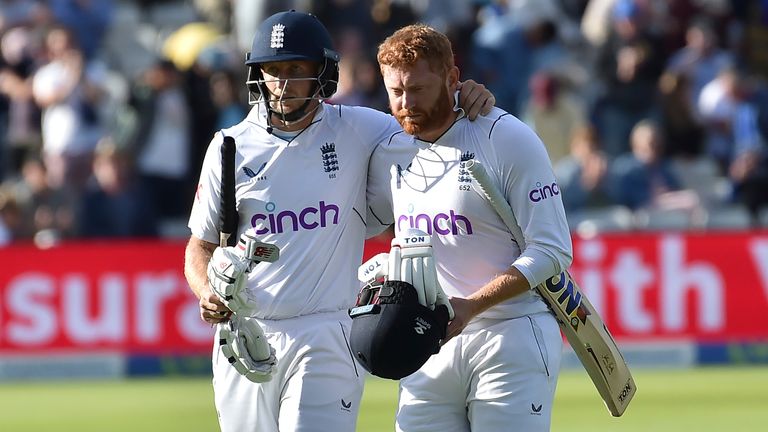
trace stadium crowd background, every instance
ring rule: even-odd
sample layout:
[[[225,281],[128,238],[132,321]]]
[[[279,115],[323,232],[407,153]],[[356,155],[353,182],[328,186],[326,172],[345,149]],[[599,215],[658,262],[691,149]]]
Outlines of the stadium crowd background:
[[[191,0],[185,1],[51,0],[0,0],[0,245],[29,241],[45,247],[66,239],[132,237],[187,237],[186,221],[203,155],[214,131],[239,122],[248,111],[243,62],[257,23],[274,12],[291,8],[315,13],[330,30],[341,55],[339,90],[331,103],[361,105],[389,111],[375,59],[376,45],[397,28],[416,21],[428,23],[450,35],[463,79],[472,78],[488,86],[497,97],[497,105],[522,119],[538,131],[549,151],[572,228],[582,234],[613,230],[750,228],[768,225],[768,0]]]

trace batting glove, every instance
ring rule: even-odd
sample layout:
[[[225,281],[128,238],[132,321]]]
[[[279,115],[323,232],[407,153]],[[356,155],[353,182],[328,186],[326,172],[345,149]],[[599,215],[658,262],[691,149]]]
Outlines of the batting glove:
[[[252,382],[259,383],[270,381],[276,368],[277,362],[274,349],[267,341],[262,329],[254,318],[233,316],[228,322],[220,323],[220,348],[227,361],[242,375]]]
[[[415,229],[408,229],[392,240],[390,252],[376,255],[358,268],[358,279],[366,284],[361,291],[358,297],[358,305],[369,304],[376,290],[384,280],[394,280],[407,282],[414,287],[418,297],[419,303],[433,310],[437,307],[444,306],[447,312],[449,320],[454,319],[454,312],[448,298],[440,286],[437,277],[430,236],[425,232]]]
[[[279,250],[276,246],[258,241],[251,233],[247,232],[242,234],[237,245],[230,247],[219,247],[215,249],[208,264],[207,271],[208,280],[213,291],[222,301],[226,307],[235,313],[239,311],[248,311],[248,299],[245,287],[247,276],[254,264],[260,262],[275,262],[279,257]]]

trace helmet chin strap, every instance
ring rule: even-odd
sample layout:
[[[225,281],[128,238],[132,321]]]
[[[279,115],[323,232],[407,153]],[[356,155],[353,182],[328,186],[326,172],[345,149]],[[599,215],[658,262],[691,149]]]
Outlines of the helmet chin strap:
[[[267,132],[271,134],[273,129],[272,115],[273,116],[277,117],[282,125],[287,126],[302,121],[308,116],[315,112],[320,105],[319,102],[312,110],[307,111],[308,107],[313,100],[320,100],[315,96],[318,96],[320,90],[319,85],[315,84],[315,89],[311,97],[307,98],[303,104],[295,110],[287,114],[273,110],[269,102],[264,102],[267,110]],[[282,96],[278,99],[278,103],[282,102]]]

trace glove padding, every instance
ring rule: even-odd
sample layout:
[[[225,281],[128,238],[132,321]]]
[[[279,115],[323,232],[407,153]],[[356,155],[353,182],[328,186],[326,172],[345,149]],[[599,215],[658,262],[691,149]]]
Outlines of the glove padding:
[[[220,323],[220,349],[229,363],[242,375],[252,382],[259,383],[270,381],[277,365],[276,352],[267,341],[262,329],[254,318],[233,315],[228,322]]]
[[[212,257],[208,264],[207,273],[210,285],[213,291],[222,301],[226,307],[235,313],[248,310],[248,298],[244,287],[247,280],[247,275],[255,263],[262,262],[275,262],[279,257],[279,250],[276,246],[258,241],[251,233],[246,232],[241,235],[238,245],[230,247],[219,247],[214,250]]]
[[[437,277],[430,235],[418,229],[408,229],[399,236],[392,240],[389,254],[384,253],[376,255],[363,264],[358,270],[358,279],[367,284],[361,291],[358,297],[358,306],[370,303],[377,287],[376,281],[403,281],[413,285],[417,294],[419,303],[433,310],[439,307],[445,307],[449,320],[454,319],[454,312],[448,298],[440,286]]]

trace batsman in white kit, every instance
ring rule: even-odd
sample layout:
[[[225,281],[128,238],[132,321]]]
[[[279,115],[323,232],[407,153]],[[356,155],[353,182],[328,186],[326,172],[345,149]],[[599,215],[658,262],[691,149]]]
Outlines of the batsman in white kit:
[[[252,109],[244,121],[215,135],[206,153],[189,224],[192,233],[185,255],[185,274],[191,288],[199,300],[202,319],[217,326],[213,354],[213,384],[220,427],[223,431],[254,432],[325,431],[350,432],[355,429],[365,373],[358,365],[348,344],[351,324],[348,309],[354,304],[360,285],[355,276],[362,257],[368,215],[366,197],[367,171],[373,150],[401,128],[388,114],[362,107],[333,106],[322,102],[336,91],[339,57],[324,26],[312,15],[291,11],[271,15],[259,27],[246,61]],[[473,112],[483,110],[490,94],[472,85],[472,98],[465,99]]]
[[[556,181],[544,144],[529,127],[499,108],[470,124],[452,96],[458,78],[450,43],[444,35],[422,24],[400,29],[379,47],[378,57],[392,111],[406,132],[395,135],[382,152],[375,153],[369,176],[384,176],[391,181],[379,191],[370,188],[372,203],[390,202],[389,213],[386,206],[372,209],[385,223],[393,221],[396,235],[415,229],[425,232],[429,240],[438,283],[450,300],[453,318],[447,330],[447,341],[419,370],[401,380],[396,426],[398,431],[415,432],[521,431],[548,432],[562,353],[562,340],[557,321],[533,287],[568,268],[572,258],[571,239]],[[477,191],[466,165],[474,161],[481,161],[513,210],[524,234],[525,247],[515,240],[486,197]],[[376,168],[390,163],[390,171]],[[380,180],[372,180],[369,185],[383,185]]]

